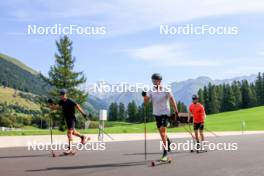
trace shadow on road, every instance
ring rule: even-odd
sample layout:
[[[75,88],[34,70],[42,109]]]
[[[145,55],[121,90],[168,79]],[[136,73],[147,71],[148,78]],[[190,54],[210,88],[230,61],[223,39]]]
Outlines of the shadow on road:
[[[20,158],[30,158],[37,157],[50,156],[49,154],[40,154],[38,155],[25,155],[11,156],[0,156],[0,159],[5,159]]]
[[[174,151],[169,153],[171,154],[169,155],[173,155],[183,153],[190,153],[190,151]],[[141,152],[143,153],[127,153],[123,155],[129,155],[127,156],[132,155],[145,155],[145,153]],[[148,152],[147,155],[160,155],[163,153],[161,152]]]
[[[91,165],[75,166],[56,167],[50,167],[43,169],[27,170],[25,171],[28,172],[34,172],[43,171],[60,170],[66,170],[81,169],[98,168],[115,167],[126,167],[135,166],[146,165],[146,161],[140,161],[136,162],[132,162],[118,163],[111,163],[105,164]]]

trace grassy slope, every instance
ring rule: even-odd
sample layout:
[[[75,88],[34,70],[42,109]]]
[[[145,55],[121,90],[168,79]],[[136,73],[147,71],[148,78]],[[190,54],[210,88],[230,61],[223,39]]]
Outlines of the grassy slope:
[[[1,53],[0,54],[0,58],[4,59],[14,64],[27,71],[33,74],[33,75],[37,75],[38,73],[38,72],[29,67],[23,63],[16,59]]]
[[[4,88],[0,86],[0,102],[7,102],[9,104],[13,104],[17,103],[21,106],[32,110],[39,110],[39,105],[38,105],[33,102],[27,100],[17,95],[16,97],[13,96],[15,91],[14,89],[10,88]]]
[[[229,131],[233,130],[237,131],[241,130],[242,122],[245,121],[245,129],[248,130],[264,130],[264,106],[260,106],[262,107],[253,108],[242,110],[217,114],[209,116],[206,125],[211,129],[217,131]]]
[[[222,113],[217,114],[208,116],[206,122],[206,128],[212,131],[241,131],[241,124],[244,120],[246,124],[246,130],[264,130],[264,106],[261,107],[253,108],[230,112]],[[106,122],[111,123],[112,127],[105,128],[106,133],[139,133],[143,132],[144,124],[132,124],[121,122]],[[40,130],[33,128],[27,126],[23,132],[0,132],[0,135],[30,135],[45,134],[49,134],[49,130]],[[147,130],[150,134],[150,132],[157,132],[156,127],[154,122],[147,124]],[[183,132],[185,131],[182,127],[178,128],[169,129],[169,132]],[[98,129],[90,129],[86,130],[80,130],[81,132],[90,133],[98,133]],[[54,134],[65,134],[65,132],[59,132],[58,130],[54,130]]]

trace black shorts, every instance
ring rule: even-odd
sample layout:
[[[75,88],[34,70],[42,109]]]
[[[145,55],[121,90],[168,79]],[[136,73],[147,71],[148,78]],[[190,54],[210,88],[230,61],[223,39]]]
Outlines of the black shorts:
[[[163,127],[167,127],[169,122],[169,116],[167,115],[163,115],[159,116],[155,116],[157,128]]]
[[[66,121],[67,129],[75,129],[76,119],[77,118],[67,118]]]
[[[204,130],[204,123],[203,122],[201,123],[194,123],[193,128],[195,130],[199,130],[197,129],[201,130]]]

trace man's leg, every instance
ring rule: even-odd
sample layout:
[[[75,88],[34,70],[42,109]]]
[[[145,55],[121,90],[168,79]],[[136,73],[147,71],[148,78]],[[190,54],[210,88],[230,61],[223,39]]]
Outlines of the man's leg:
[[[201,141],[204,141],[204,132],[203,134],[204,128],[204,123],[201,123],[200,126],[199,131],[201,139]]]
[[[198,130],[194,130],[195,136],[196,143],[197,141],[199,144],[199,137]]]
[[[204,125],[202,122],[200,125],[199,132],[201,140],[202,148],[203,150],[203,146],[204,142],[203,144],[204,140],[204,132],[203,134],[204,129]]]
[[[167,132],[166,127],[160,127],[159,130],[162,141],[164,145],[165,147],[167,143]],[[167,160],[167,157],[166,159],[168,152],[167,148],[164,147],[163,152],[162,160]]]
[[[81,138],[82,136],[78,131],[74,129],[73,131],[73,135]]]
[[[168,152],[172,151],[171,150],[170,145],[171,145],[171,141],[167,135],[167,140],[168,148]]]
[[[201,139],[201,141],[204,141],[204,135],[203,130],[200,129],[199,131]]]
[[[195,145],[195,149],[199,150],[200,148],[200,143],[198,131],[199,127],[199,124],[198,123],[194,123],[194,129],[196,144]]]
[[[85,144],[87,140],[89,140],[91,139],[87,137],[83,135],[82,135],[76,130],[74,128],[73,132],[73,136],[74,135],[81,138],[81,143],[84,144]]]
[[[195,138],[196,142],[199,143],[199,137],[198,133],[199,125],[198,123],[194,123],[193,130],[194,128]]]
[[[72,142],[73,138],[72,137],[73,133],[73,129],[68,129],[67,132],[68,141],[69,147],[68,145],[68,150],[71,150],[72,148]]]
[[[159,130],[162,141],[165,146],[167,142],[167,138],[166,127],[160,127]]]
[[[166,116],[155,116],[156,120],[156,122],[157,128],[159,132],[164,146],[166,146],[167,140],[168,140],[167,136],[167,132],[166,128],[167,124],[167,120]],[[167,148],[164,147],[163,150],[163,155],[161,159],[162,160],[167,160]]]

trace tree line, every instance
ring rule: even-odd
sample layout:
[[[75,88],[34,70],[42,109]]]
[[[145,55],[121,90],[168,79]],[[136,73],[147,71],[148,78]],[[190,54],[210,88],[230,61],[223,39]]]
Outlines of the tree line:
[[[26,92],[30,92],[35,94],[38,95],[46,95],[50,87],[51,86],[46,85],[40,78],[39,75],[34,75],[31,73],[12,63],[2,58],[1,54],[0,56],[0,86],[13,88],[13,89],[22,91]]]
[[[139,123],[144,121],[144,116],[146,116],[146,120],[147,122],[151,122],[155,120],[152,114],[152,104],[150,103],[146,104],[146,106],[145,107],[144,103],[138,106],[135,102],[136,101],[130,101],[132,102],[128,103],[127,107],[123,104],[125,103],[119,103],[115,102],[111,103],[108,109],[108,120],[111,121],[123,121],[136,123],[138,122]],[[187,107],[182,102],[178,102],[177,104],[178,106],[178,110],[181,112],[187,112]]]
[[[204,106],[207,114],[213,114],[221,112],[231,111],[246,108],[264,105],[264,73],[258,73],[256,81],[250,84],[247,80],[239,81],[235,81],[231,84],[226,84],[214,85],[210,83],[206,86],[201,89],[199,89],[198,94],[201,102]]]

